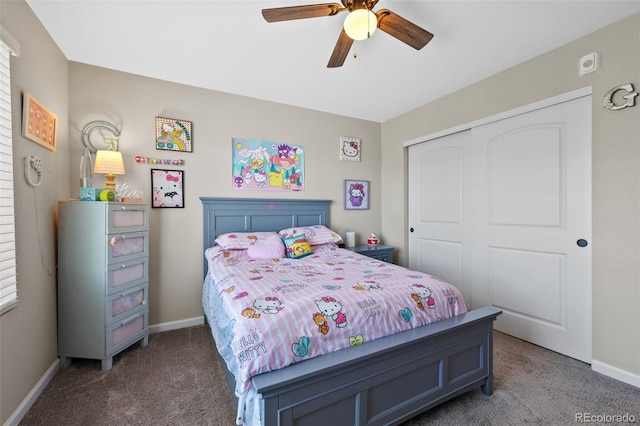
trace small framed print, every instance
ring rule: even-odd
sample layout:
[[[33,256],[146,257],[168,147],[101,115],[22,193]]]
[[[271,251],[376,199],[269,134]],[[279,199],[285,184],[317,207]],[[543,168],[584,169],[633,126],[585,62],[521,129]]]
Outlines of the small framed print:
[[[369,209],[369,181],[361,180],[345,180],[344,185],[344,206],[345,210],[364,210]]]
[[[360,161],[361,145],[360,139],[349,137],[340,137],[340,160],[349,161]]]
[[[152,201],[152,208],[184,208],[184,171],[180,170],[171,170],[151,169]]]
[[[52,151],[56,152],[57,134],[57,115],[50,110],[43,104],[26,91],[23,96],[23,121],[22,132],[23,136],[43,146]]]
[[[192,152],[192,123],[189,121],[163,117],[156,117],[155,121],[156,139],[156,150],[164,150],[186,152]]]

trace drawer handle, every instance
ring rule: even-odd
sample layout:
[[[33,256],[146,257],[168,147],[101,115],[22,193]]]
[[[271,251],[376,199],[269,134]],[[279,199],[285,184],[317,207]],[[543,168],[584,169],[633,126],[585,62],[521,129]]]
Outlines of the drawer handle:
[[[113,237],[109,240],[109,245],[111,246],[115,246],[119,240],[124,240],[127,238],[123,235],[119,236]]]
[[[143,291],[142,290],[141,288],[138,288],[125,292],[120,293],[120,297],[123,297]]]
[[[139,318],[142,317],[142,314],[138,314],[138,315],[132,317],[127,320],[121,322],[120,325],[121,327],[129,324]]]
[[[140,265],[144,265],[145,261],[143,260],[135,263],[127,264],[122,264],[120,265],[120,269],[124,269],[130,267],[134,267]]]

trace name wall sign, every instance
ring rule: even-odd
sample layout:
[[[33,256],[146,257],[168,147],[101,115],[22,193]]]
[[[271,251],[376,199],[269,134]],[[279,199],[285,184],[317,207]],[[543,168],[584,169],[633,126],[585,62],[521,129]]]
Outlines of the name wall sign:
[[[635,104],[635,97],[638,96],[638,93],[633,91],[633,86],[630,82],[626,84],[620,85],[609,90],[605,95],[603,99],[603,107],[609,110],[614,111],[623,109],[627,107],[633,107]],[[623,103],[615,104],[613,100],[614,96],[619,91],[623,91],[627,93],[621,96]]]

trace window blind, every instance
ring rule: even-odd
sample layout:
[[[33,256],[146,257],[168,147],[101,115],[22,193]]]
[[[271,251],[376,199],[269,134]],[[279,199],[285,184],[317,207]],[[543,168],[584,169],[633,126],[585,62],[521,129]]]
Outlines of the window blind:
[[[0,40],[0,315],[15,307],[18,301],[17,292],[17,281],[15,243],[14,198],[13,173],[13,160],[11,114],[10,58],[11,50],[7,44],[3,41],[5,33]]]

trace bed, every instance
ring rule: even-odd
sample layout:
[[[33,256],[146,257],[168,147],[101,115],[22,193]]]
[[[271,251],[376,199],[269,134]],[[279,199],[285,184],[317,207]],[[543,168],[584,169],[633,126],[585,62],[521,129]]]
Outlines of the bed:
[[[386,336],[360,342],[319,356],[298,359],[285,367],[252,375],[245,371],[239,372],[237,363],[244,364],[246,360],[230,360],[227,348],[238,344],[225,341],[220,332],[241,320],[227,318],[222,305],[231,298],[226,295],[220,280],[235,276],[234,272],[223,278],[209,272],[210,258],[230,255],[216,246],[216,239],[224,234],[235,233],[278,231],[287,228],[299,228],[329,225],[330,200],[253,199],[202,197],[204,268],[203,304],[206,318],[223,361],[242,381],[227,371],[229,386],[234,391],[238,408],[237,424],[286,425],[379,425],[398,424],[460,394],[479,388],[489,396],[493,391],[492,361],[493,345],[493,322],[501,311],[493,307],[479,308]],[[369,268],[404,269],[386,264],[368,263],[361,254],[351,253],[351,263]],[[339,260],[348,253],[328,243],[317,248],[316,259],[325,253]],[[424,302],[423,306],[412,306],[415,315],[408,316],[412,321],[430,308],[433,301],[412,296],[417,303]],[[324,322],[335,330],[325,333],[319,320],[318,333],[313,334],[312,339],[323,338],[322,334],[338,333],[340,320]],[[280,309],[290,308],[271,305],[262,310],[263,318],[275,318]],[[295,352],[301,349],[307,354],[309,342],[301,341],[291,346]],[[253,309],[245,317],[261,314]],[[302,258],[292,262],[303,262]]]

